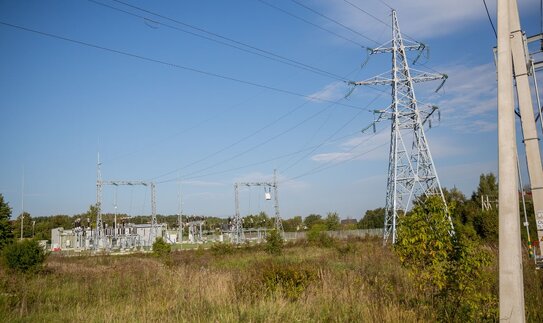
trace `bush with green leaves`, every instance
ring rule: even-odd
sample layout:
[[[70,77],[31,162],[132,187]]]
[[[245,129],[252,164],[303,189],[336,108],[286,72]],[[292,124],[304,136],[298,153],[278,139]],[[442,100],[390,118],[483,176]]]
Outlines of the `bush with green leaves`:
[[[210,248],[211,251],[214,255],[219,256],[233,254],[235,250],[234,246],[230,243],[214,243]]]
[[[4,198],[2,194],[0,194],[0,250],[4,249],[4,246],[8,245],[12,242],[13,236],[11,225],[9,220],[11,216],[11,208],[7,202],[4,202]]]
[[[279,255],[282,253],[283,245],[283,239],[280,232],[275,229],[274,229],[270,231],[269,231],[266,237],[266,244],[265,249],[267,253],[274,255]]]
[[[47,255],[42,246],[35,240],[23,240],[5,246],[2,254],[5,265],[10,269],[14,271],[26,273],[27,272],[33,272],[39,270],[44,262]]]
[[[265,297],[282,297],[290,301],[295,301],[300,298],[311,284],[317,280],[318,276],[318,267],[316,263],[308,262],[299,263],[295,262],[287,261],[281,258],[274,258],[264,261],[256,262],[242,275],[235,277],[235,289],[236,295],[239,300],[248,300],[255,303]]]
[[[497,320],[497,299],[490,287],[491,277],[485,274],[486,270],[491,264],[491,256],[489,252],[476,244],[458,235],[452,235],[447,213],[454,214],[454,204],[449,205],[448,212],[439,195],[427,198],[424,202],[417,203],[411,212],[399,218],[397,230],[397,239],[394,249],[404,267],[408,268],[421,294],[439,312],[439,317],[445,321],[468,321],[472,322],[493,321]]]
[[[166,242],[162,237],[158,237],[155,241],[152,246],[152,251],[158,256],[163,256],[168,255],[171,251],[171,245]]]
[[[307,233],[306,237],[307,237],[308,242],[321,247],[334,247],[335,240],[327,234],[326,229],[327,231],[327,226],[324,224],[318,223],[313,225]]]

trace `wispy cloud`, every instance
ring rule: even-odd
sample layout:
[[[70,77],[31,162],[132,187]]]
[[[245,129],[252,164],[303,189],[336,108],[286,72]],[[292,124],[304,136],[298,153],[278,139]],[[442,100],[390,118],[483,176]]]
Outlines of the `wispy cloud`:
[[[312,160],[319,162],[327,162],[336,163],[348,160],[374,160],[387,159],[386,154],[387,148],[386,143],[388,142],[390,135],[387,131],[382,131],[374,135],[368,134],[362,134],[341,143],[336,149],[339,150],[330,152],[317,154],[311,157]]]
[[[313,101],[320,102],[324,100],[327,101],[333,101],[337,100],[341,98],[346,94],[348,90],[343,82],[334,82],[327,85],[320,90],[312,94],[308,95],[308,100]]]
[[[442,112],[442,125],[461,132],[465,132],[474,133],[492,131],[496,129],[496,74],[494,64],[486,64],[473,66],[463,65],[446,66],[442,68],[449,76],[443,95],[436,102]]]
[[[473,22],[487,20],[485,9],[480,1],[466,0],[445,1],[425,0],[390,0],[386,2],[397,10],[402,32],[417,39],[426,39],[443,36],[469,27]],[[374,38],[383,38],[378,35],[390,36],[389,27],[365,14],[342,1],[317,0],[318,5],[322,6],[331,16],[352,28]],[[390,25],[390,9],[377,1],[349,0],[355,5],[362,8],[386,23]],[[519,1],[520,10],[536,7],[540,3],[535,0]],[[492,16],[495,17],[495,1],[487,1]],[[331,22],[329,27],[340,28]],[[383,29],[387,31],[384,35]]]

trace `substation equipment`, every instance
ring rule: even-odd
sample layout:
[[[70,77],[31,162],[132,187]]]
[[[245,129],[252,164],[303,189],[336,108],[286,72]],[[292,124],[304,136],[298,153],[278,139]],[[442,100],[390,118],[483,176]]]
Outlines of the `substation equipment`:
[[[234,243],[241,243],[245,241],[245,237],[242,218],[240,214],[239,197],[239,186],[251,187],[253,186],[265,188],[265,200],[271,200],[272,190],[273,188],[274,209],[275,213],[274,220],[274,228],[283,236],[283,227],[279,209],[278,187],[276,169],[274,172],[273,181],[249,182],[238,182],[234,184],[235,198],[235,214],[230,232],[231,234],[231,241]],[[257,232],[260,238],[260,231]]]

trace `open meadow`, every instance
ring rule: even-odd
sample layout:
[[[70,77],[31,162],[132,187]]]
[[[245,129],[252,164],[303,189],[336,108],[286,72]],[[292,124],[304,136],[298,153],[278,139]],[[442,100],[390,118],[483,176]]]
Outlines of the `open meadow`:
[[[11,273],[2,268],[0,272],[0,321],[5,322],[193,322],[309,322],[320,321],[343,322],[413,322],[445,320],[437,309],[439,301],[434,295],[423,293],[408,270],[402,267],[395,254],[378,239],[334,241],[325,245],[300,242],[286,246],[281,255],[272,255],[265,252],[261,246],[234,248],[228,245],[218,245],[210,249],[175,252],[162,257],[145,254],[66,257],[51,254],[41,272],[26,275]],[[525,266],[527,317],[530,322],[543,322],[543,315],[540,304],[543,299],[543,275],[527,262]],[[477,318],[484,321],[495,321],[497,317],[497,281],[496,260],[487,269],[491,282],[478,292],[484,293],[486,304],[479,304]],[[454,321],[460,316],[451,315]]]

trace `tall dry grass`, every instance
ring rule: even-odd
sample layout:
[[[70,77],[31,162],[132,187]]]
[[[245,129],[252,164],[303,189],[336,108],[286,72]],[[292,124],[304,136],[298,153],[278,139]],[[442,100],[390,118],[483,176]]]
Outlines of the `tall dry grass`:
[[[0,321],[7,322],[215,322],[405,322],[434,321],[438,320],[427,300],[421,298],[405,270],[400,265],[391,251],[375,240],[337,242],[335,248],[322,248],[301,243],[290,245],[280,257],[274,257],[257,248],[241,248],[223,255],[204,250],[176,252],[163,259],[147,255],[79,257],[50,257],[41,273],[31,276],[13,275],[0,268]],[[535,310],[533,318],[542,318],[540,308]]]

